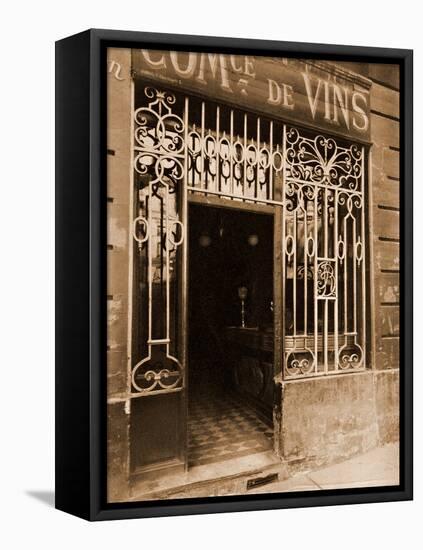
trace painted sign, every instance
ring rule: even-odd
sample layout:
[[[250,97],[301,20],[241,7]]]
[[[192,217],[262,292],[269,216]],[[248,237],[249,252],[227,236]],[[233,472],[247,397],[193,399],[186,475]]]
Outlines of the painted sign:
[[[132,66],[135,77],[152,79],[162,81],[174,87],[208,96],[215,100],[230,103],[237,106],[253,109],[289,122],[294,122],[360,141],[369,141],[370,131],[370,109],[369,90],[371,82],[365,78],[331,62],[306,60],[205,53],[146,50],[133,50]]]

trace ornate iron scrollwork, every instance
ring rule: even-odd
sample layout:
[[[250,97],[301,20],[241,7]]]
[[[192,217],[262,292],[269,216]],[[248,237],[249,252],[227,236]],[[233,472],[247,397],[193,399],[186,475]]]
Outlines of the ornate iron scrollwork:
[[[185,227],[178,214],[178,197],[185,173],[185,124],[182,118],[172,111],[176,103],[175,95],[147,86],[144,91],[148,106],[137,109],[134,114],[134,169],[138,177],[136,181],[137,200],[140,211],[133,221],[133,237],[137,244],[140,254],[144,254],[146,266],[145,273],[146,280],[140,283],[145,292],[141,297],[141,307],[148,309],[145,318],[148,325],[144,344],[148,354],[131,367],[131,390],[140,395],[147,395],[180,391],[184,381],[184,367],[171,350],[177,348],[175,340],[177,331],[175,315],[170,302],[176,287],[176,266],[181,247],[185,245]]]
[[[281,203],[275,199],[273,181],[282,173],[284,161],[279,143],[273,148],[273,123],[232,109],[222,118],[219,106],[212,106],[202,102],[200,107],[202,120],[200,128],[194,122],[188,136],[188,186],[191,191],[210,193],[233,199],[246,199],[262,203]],[[252,138],[249,128],[253,119],[256,125],[256,134]],[[260,133],[266,133],[268,142],[261,140]],[[210,126],[205,128],[206,120]]]
[[[283,228],[284,264],[286,286],[285,297],[285,377],[290,378],[324,375],[365,368],[365,296],[366,276],[365,272],[364,179],[364,149],[354,144],[344,145],[331,138],[320,135],[312,137],[295,128],[285,128],[285,155],[284,190],[285,223]]]
[[[134,169],[139,207],[133,219],[132,235],[140,256],[146,279],[141,284],[148,309],[142,320],[148,329],[140,361],[131,367],[131,389],[141,395],[181,390],[184,382],[184,371],[176,344],[179,319],[170,304],[171,296],[176,296],[176,272],[179,258],[185,247],[185,220],[180,217],[180,192],[211,194],[233,200],[270,204],[284,209],[282,242],[283,252],[285,332],[284,373],[288,378],[323,375],[365,367],[365,316],[366,256],[364,214],[364,148],[321,135],[316,135],[246,112],[192,98],[194,108],[188,113],[188,97],[182,107],[181,99],[170,93],[147,86],[144,91],[146,105],[135,110],[134,117]],[[163,316],[161,323],[156,323],[157,316]]]
[[[361,347],[355,341],[350,343],[346,343],[339,351],[339,356],[338,360],[339,368],[344,371],[347,370],[353,370],[357,369],[362,365],[363,361],[363,351]]]
[[[333,263],[330,261],[325,260],[318,263],[317,278],[317,295],[322,298],[329,298],[336,297],[336,281],[334,267]]]
[[[307,348],[303,350],[294,350],[287,354],[286,361],[286,373],[290,376],[303,376],[311,373],[315,366],[315,358],[313,352]]]
[[[341,147],[334,139],[319,135],[313,138],[302,136],[296,128],[290,128],[286,133],[287,145],[286,156],[288,164],[289,177],[307,182],[317,183],[354,190],[360,190],[362,172],[362,149],[354,144],[349,147]]]

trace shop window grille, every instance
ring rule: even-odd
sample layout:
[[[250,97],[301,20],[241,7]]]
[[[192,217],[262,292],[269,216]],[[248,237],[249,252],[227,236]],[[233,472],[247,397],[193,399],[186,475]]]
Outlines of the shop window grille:
[[[182,390],[184,383],[184,359],[181,355],[181,324],[183,320],[183,289],[186,266],[186,232],[187,200],[190,193],[221,197],[227,200],[268,205],[283,210],[282,253],[284,332],[283,377],[294,378],[328,375],[365,369],[366,339],[365,152],[364,147],[308,131],[252,113],[193,97],[185,96],[146,85],[137,87],[135,96],[133,144],[134,161],[133,270],[131,391],[138,395]]]

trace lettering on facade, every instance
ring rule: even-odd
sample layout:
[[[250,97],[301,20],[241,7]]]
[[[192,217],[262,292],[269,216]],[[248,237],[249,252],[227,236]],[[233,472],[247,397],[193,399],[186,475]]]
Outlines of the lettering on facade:
[[[108,72],[113,74],[114,78],[120,81],[124,80],[124,79],[121,75],[122,67],[120,63],[113,60],[110,60],[108,64]]]
[[[233,55],[210,53],[142,50],[135,50],[133,56],[133,66],[135,73],[141,76],[156,77],[184,89],[201,91],[219,100],[225,100],[255,107],[259,106],[264,111],[294,120],[304,122],[365,140],[369,135],[369,95],[366,80],[356,75],[352,75],[343,70],[336,72],[325,70],[322,66],[301,60],[281,58],[255,57],[247,55]]]

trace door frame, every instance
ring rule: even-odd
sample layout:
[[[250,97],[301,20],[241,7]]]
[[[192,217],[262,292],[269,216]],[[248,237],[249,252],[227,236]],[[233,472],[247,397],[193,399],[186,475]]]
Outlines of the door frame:
[[[283,212],[283,206],[237,201],[220,196],[195,193],[190,192],[186,198],[187,210],[185,219],[186,236],[185,251],[187,256],[184,304],[186,309],[185,314],[184,348],[185,354],[185,380],[183,400],[184,411],[183,416],[183,424],[185,432],[185,470],[188,471],[188,428],[189,386],[188,373],[189,365],[188,361],[189,333],[188,313],[189,309],[189,278],[188,274],[189,264],[189,207],[193,205],[236,210],[240,212],[248,212],[273,216],[273,335],[274,339],[273,364],[274,397],[273,402],[273,451],[277,457],[281,457],[282,375],[284,328],[284,321],[283,308],[285,288],[283,273],[283,248],[282,244]]]
[[[175,447],[175,459],[185,471],[188,470],[188,420],[189,388],[188,373],[189,369],[188,346],[189,333],[188,320],[189,279],[188,275],[189,255],[189,204],[195,204],[219,208],[226,208],[260,214],[272,215],[274,236],[273,263],[274,283],[273,287],[274,321],[273,325],[274,335],[273,368],[274,391],[273,414],[274,452],[280,457],[281,409],[281,393],[284,327],[283,311],[284,295],[283,229],[284,207],[280,200],[282,195],[282,179],[275,176],[274,187],[274,199],[271,204],[256,202],[252,199],[236,200],[223,195],[209,194],[205,191],[199,193],[191,190],[188,185],[186,168],[179,182],[181,191],[178,200],[178,209],[180,213],[180,225],[184,237],[181,241],[181,260],[178,271],[177,287],[181,302],[177,315],[177,323],[180,328],[178,336],[179,358],[182,375],[182,386],[170,391],[179,392],[180,400],[177,409],[179,413],[178,443]],[[132,275],[134,241],[130,249],[130,262],[128,287],[132,296],[128,308],[128,362],[128,395],[132,389],[130,375],[134,368],[132,362],[133,358],[131,341],[132,335],[133,313],[132,309],[133,293]],[[129,235],[134,235],[134,221],[140,219],[147,231],[149,220],[139,217],[134,219],[134,178],[134,172],[132,168],[130,182],[131,194],[129,211]],[[177,116],[181,122],[181,139],[187,145],[189,128],[188,113],[189,96],[185,95],[181,117]],[[182,151],[169,155],[185,168],[188,164],[188,147],[184,146]],[[134,127],[136,114],[135,105],[135,82],[132,86],[131,146],[134,151]],[[145,111],[157,109],[156,100],[151,103],[147,101],[148,106],[138,108]],[[131,402],[135,398],[148,399],[153,394],[140,394],[131,396]],[[147,234],[143,239],[147,241]]]

